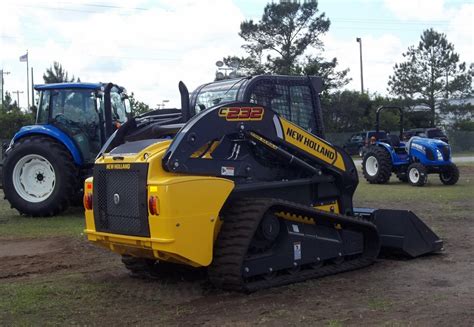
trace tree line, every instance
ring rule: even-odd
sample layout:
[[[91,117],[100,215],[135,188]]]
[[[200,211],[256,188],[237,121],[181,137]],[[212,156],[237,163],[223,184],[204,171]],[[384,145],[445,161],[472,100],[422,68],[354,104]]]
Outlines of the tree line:
[[[474,107],[468,102],[458,101],[453,104],[453,99],[473,98],[472,81],[474,73],[474,65],[460,61],[459,54],[455,52],[454,45],[448,41],[446,35],[430,28],[422,32],[419,43],[409,47],[403,55],[404,60],[394,65],[393,72],[388,78],[388,96],[372,95],[343,89],[351,80],[349,76],[349,68],[340,68],[337,58],[324,59],[324,46],[321,37],[328,32],[331,25],[330,19],[319,10],[317,1],[300,3],[288,2],[267,4],[259,21],[245,20],[241,23],[239,35],[243,40],[244,56],[228,55],[221,60],[227,67],[235,70],[233,77],[263,74],[304,75],[318,75],[324,80],[324,86],[321,98],[325,128],[329,132],[353,132],[372,129],[374,125],[376,108],[383,104],[398,105],[406,108],[406,128],[434,126],[446,117],[451,121],[450,128],[474,131],[473,115]],[[0,108],[0,137],[9,138],[20,125],[34,121],[32,113],[23,113],[7,93],[4,103]],[[80,82],[79,78],[69,77],[68,73],[59,62],[55,62],[43,75],[44,83]],[[132,92],[130,100],[137,114],[151,110],[150,106],[138,100]],[[388,113],[383,116],[383,124],[389,129],[396,129],[398,125],[398,116]],[[427,108],[429,113],[420,109]]]

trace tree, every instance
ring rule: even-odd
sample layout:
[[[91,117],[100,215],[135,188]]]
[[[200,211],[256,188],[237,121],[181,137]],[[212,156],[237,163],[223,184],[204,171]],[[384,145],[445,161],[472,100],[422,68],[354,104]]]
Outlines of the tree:
[[[16,101],[13,101],[10,93],[6,91],[4,98],[4,102],[0,106],[0,139],[11,139],[13,136],[22,126],[32,124],[34,121],[34,116],[30,113],[24,113],[17,105]]]
[[[305,75],[313,75],[320,76],[323,81],[323,89],[322,96],[325,97],[329,96],[329,91],[332,90],[339,89],[350,82],[351,79],[347,76],[349,72],[349,68],[341,71],[336,71],[337,62],[337,58],[334,58],[330,61],[326,61],[319,57],[311,56],[307,56],[305,61],[298,67],[298,72],[302,73]]]
[[[265,6],[263,15],[260,21],[255,24],[252,19],[241,23],[239,35],[248,43],[243,46],[249,53],[254,55],[263,51],[268,51],[267,64],[273,72],[281,74],[290,74],[295,72],[298,58],[310,47],[322,48],[322,43],[319,37],[328,31],[331,22],[326,18],[324,13],[319,14],[317,1],[300,4],[287,2],[277,4],[271,3]]]
[[[68,77],[68,72],[64,69],[60,63],[55,61],[51,67],[46,70],[45,74],[43,74],[43,78],[45,83],[48,84],[53,83],[74,82],[75,80],[74,75],[70,80]],[[77,81],[80,81],[79,77]]]
[[[6,91],[4,97],[3,102],[0,106],[0,112],[6,113],[16,111],[20,111],[20,109],[16,101],[13,101],[13,99],[10,93],[11,92]]]
[[[148,105],[143,102],[137,100],[135,97],[134,93],[133,92],[129,95],[129,99],[131,107],[133,111],[134,115],[139,115],[143,113],[149,112],[151,109]]]
[[[431,115],[431,126],[435,125],[436,117],[435,110],[436,100],[442,97],[460,97],[472,94],[472,69],[467,71],[465,62],[459,63],[459,55],[455,53],[453,44],[448,42],[445,34],[439,33],[432,29],[428,29],[423,32],[418,46],[410,46],[403,56],[407,61],[395,64],[393,74],[389,78],[389,92],[404,98],[414,98],[425,103],[430,107]]]
[[[328,97],[322,98],[322,104],[321,102],[323,120],[326,132],[332,133],[347,132],[354,132],[363,130],[369,123],[368,119],[371,102],[367,94],[360,94],[359,91],[338,91],[333,93]]]
[[[311,48],[323,51],[323,44],[320,37],[329,30],[330,22],[324,13],[320,14],[317,1],[309,1],[301,4],[294,2],[271,3],[265,6],[263,15],[258,23],[248,19],[241,23],[239,35],[247,42],[242,46],[248,53],[247,57],[230,56],[224,59],[224,63],[232,61],[237,62],[239,67],[238,72],[242,75],[271,74],[296,75],[309,74],[319,74],[325,78],[331,78],[329,82],[325,79],[325,88],[330,89],[339,87],[348,83],[347,73],[348,69],[340,72],[336,72],[337,58],[327,61],[320,56],[311,56],[306,53]]]

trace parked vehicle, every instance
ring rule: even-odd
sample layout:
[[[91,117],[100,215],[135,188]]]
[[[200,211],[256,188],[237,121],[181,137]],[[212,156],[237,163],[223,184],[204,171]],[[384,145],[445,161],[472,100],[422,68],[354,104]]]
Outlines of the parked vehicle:
[[[374,130],[368,131],[357,133],[352,135],[343,146],[343,148],[348,154],[353,155],[358,155],[363,158],[366,149],[370,143],[372,137],[375,137],[377,139],[382,139],[386,138],[386,132],[384,131],[377,132]]]
[[[446,143],[449,143],[448,137],[446,135],[440,128],[417,128],[415,129],[411,129],[404,132],[404,139],[407,140],[414,136],[417,136],[425,138],[436,139],[440,140]]]
[[[33,216],[49,216],[57,214],[66,209],[71,202],[81,198],[83,180],[92,173],[92,167],[96,156],[104,143],[120,125],[126,122],[130,113],[130,108],[125,89],[112,83],[61,83],[57,84],[36,85],[34,89],[39,92],[40,98],[35,125],[22,127],[13,137],[5,154],[3,165],[3,184],[5,197],[20,213]]]
[[[364,178],[370,183],[384,184],[388,182],[392,173],[395,173],[400,180],[404,182],[408,182],[414,186],[423,186],[427,182],[428,174],[438,174],[442,183],[446,185],[451,185],[456,184],[459,178],[459,171],[456,165],[451,161],[451,150],[449,144],[437,139],[424,138],[416,136],[412,137],[406,142],[402,142],[403,132],[403,110],[399,107],[394,107],[382,106],[376,110],[376,130],[379,131],[379,117],[382,110],[389,109],[395,109],[400,111],[400,131],[399,135],[393,134],[387,134],[387,139],[380,139],[370,146],[364,156],[362,165]]]

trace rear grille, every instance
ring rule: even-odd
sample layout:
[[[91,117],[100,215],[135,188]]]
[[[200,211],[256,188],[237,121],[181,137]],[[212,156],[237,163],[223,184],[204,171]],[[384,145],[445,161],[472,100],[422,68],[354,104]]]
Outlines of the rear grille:
[[[441,146],[443,147],[439,147],[439,149],[441,152],[443,156],[444,160],[449,160],[450,158],[450,150],[449,146]]]
[[[148,164],[111,164],[109,165],[95,165],[94,170],[94,199],[93,199],[95,223],[97,231],[118,234],[149,237],[150,235],[148,220],[147,195],[146,185]]]

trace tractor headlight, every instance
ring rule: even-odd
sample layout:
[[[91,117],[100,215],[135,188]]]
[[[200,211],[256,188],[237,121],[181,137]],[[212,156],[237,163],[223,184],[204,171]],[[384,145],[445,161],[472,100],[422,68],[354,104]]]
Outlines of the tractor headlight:
[[[437,160],[439,161],[443,161],[443,159],[444,161],[443,156],[440,150],[437,149],[436,151],[437,155]]]

